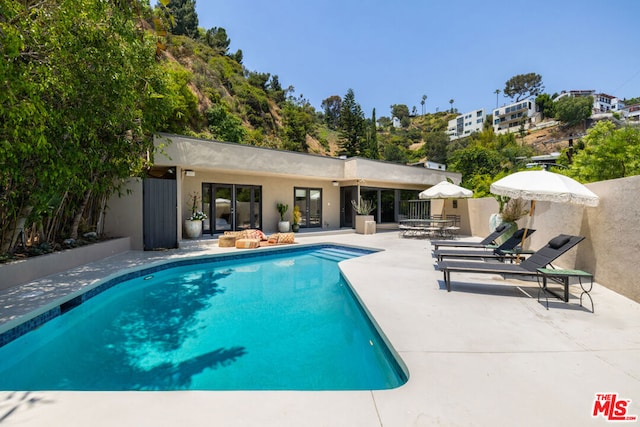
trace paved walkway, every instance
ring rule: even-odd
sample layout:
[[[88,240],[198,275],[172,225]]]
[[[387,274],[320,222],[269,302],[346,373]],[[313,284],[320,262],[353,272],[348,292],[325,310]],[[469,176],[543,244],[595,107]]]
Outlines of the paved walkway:
[[[617,393],[618,399],[630,400],[627,415],[640,415],[640,305],[596,284],[591,294],[596,305],[594,314],[578,305],[579,287],[572,286],[571,302],[552,301],[549,310],[536,300],[537,283],[512,280],[490,275],[454,274],[451,293],[445,291],[441,273],[435,270],[429,240],[400,238],[395,231],[370,235],[298,235],[300,243],[333,242],[381,248],[385,251],[341,263],[341,268],[405,364],[411,377],[403,387],[382,391],[328,392],[43,392],[0,393],[0,425],[7,426],[250,426],[542,426],[574,426],[609,425],[602,416],[591,417],[597,393]],[[214,241],[187,242],[182,249],[158,253],[128,252],[0,294],[3,322],[59,296],[58,292],[73,292],[93,281],[126,268],[162,259],[238,250],[231,248],[218,248]]]

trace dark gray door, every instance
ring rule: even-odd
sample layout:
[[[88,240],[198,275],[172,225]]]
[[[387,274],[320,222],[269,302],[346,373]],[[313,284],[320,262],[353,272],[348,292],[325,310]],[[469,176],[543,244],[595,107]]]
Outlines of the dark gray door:
[[[143,182],[143,238],[145,250],[152,250],[166,248],[178,248],[177,233],[177,181],[173,179],[161,179],[145,178]]]

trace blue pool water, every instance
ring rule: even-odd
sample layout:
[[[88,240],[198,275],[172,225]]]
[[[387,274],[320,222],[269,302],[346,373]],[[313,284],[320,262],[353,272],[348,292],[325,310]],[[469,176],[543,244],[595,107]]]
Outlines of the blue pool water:
[[[359,390],[395,388],[406,382],[406,375],[355,298],[339,271],[337,261],[363,255],[362,251],[326,245],[235,259],[216,258],[185,266],[174,261],[168,269],[143,271],[136,277],[116,285],[0,348],[0,390]]]

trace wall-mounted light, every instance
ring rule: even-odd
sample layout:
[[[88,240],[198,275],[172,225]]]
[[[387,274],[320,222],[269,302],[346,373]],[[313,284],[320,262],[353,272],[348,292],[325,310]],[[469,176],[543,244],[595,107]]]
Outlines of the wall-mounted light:
[[[185,170],[185,175],[189,177],[194,177],[196,175],[194,170]]]
[[[339,182],[337,181],[332,181],[332,185],[335,187],[339,186]]]

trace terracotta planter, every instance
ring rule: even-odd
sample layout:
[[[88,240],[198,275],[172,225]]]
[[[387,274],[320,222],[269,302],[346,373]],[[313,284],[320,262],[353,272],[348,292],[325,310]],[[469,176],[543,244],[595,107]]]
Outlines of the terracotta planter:
[[[184,232],[186,237],[190,239],[194,239],[200,237],[202,230],[202,220],[184,220]]]

